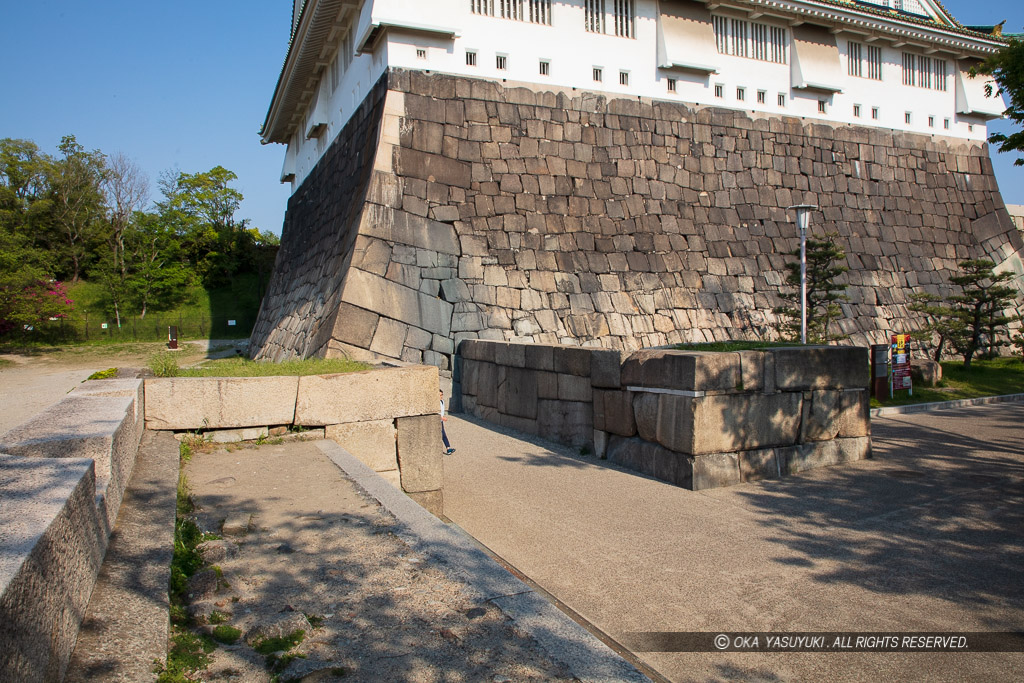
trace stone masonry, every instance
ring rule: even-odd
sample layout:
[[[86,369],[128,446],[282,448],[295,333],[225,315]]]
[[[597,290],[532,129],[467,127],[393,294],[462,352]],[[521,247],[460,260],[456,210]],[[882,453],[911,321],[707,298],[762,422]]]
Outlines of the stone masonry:
[[[890,330],[915,330],[920,322],[907,307],[910,294],[921,291],[943,294],[958,261],[983,256],[1017,272],[1020,288],[1024,245],[1001,200],[985,146],[942,137],[905,134],[876,128],[811,124],[800,119],[568,91],[546,91],[454,76],[391,69],[290,200],[276,269],[251,340],[258,359],[346,355],[366,359],[387,357],[449,369],[455,348],[463,338],[594,346],[627,351],[679,342],[775,338],[776,306],[798,238],[789,205],[813,202],[812,230],[835,232],[847,254],[845,315],[833,330],[859,345],[882,341]]]
[[[460,344],[452,396],[461,397],[463,410],[483,419],[572,446],[678,486],[698,490],[784,476],[816,467],[834,465],[870,457],[870,434],[867,348],[847,346],[808,346],[716,353],[655,349],[637,351],[625,358],[615,350],[470,340]]]

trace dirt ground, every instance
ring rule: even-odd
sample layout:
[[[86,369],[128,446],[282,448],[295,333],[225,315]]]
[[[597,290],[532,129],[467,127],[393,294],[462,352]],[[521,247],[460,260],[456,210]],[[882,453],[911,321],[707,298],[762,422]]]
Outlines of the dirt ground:
[[[222,578],[195,590],[190,611],[201,620],[211,614],[240,630],[243,638],[215,651],[202,680],[270,681],[274,667],[282,680],[323,681],[545,681],[576,680],[529,636],[516,630],[494,605],[467,600],[459,585],[418,557],[394,533],[395,519],[374,500],[365,496],[312,442],[225,448],[195,455],[185,468],[199,526],[206,531],[221,531],[226,542],[214,542],[213,555]],[[270,659],[249,646],[261,637],[283,636],[296,630],[305,631],[301,644]]]
[[[9,361],[0,365],[0,435],[63,399],[65,395],[94,372],[112,367],[125,368],[145,368],[151,355],[167,349],[164,343],[136,343],[101,346],[85,346],[34,350],[30,352],[0,354],[0,360]],[[229,349],[232,354],[236,341],[205,340],[198,342],[185,342],[177,358],[181,366],[193,365]]]

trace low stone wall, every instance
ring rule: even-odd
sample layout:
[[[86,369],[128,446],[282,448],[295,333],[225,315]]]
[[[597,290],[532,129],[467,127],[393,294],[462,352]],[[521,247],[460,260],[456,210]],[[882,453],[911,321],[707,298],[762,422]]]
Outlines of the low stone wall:
[[[66,670],[133,466],[143,427],[142,380],[99,380],[82,383],[64,400],[0,437],[0,578],[0,680],[35,681],[61,680]]]
[[[462,393],[462,409],[484,419],[595,452],[598,456],[680,486],[697,490],[786,475],[816,467],[870,457],[868,349],[857,347],[798,347],[727,353],[651,350],[636,352],[621,362],[619,352],[588,348],[532,345],[466,340],[460,345],[455,390]]]
[[[324,429],[325,436],[344,447],[374,470],[396,478],[391,480],[421,505],[438,515],[443,511],[441,441],[439,411],[439,376],[436,366],[411,366],[351,373],[298,377],[215,378],[157,378],[145,380],[146,428],[156,430],[203,431],[215,438],[225,430],[240,430],[238,438],[258,438],[245,435],[257,427],[257,436],[287,426]]]

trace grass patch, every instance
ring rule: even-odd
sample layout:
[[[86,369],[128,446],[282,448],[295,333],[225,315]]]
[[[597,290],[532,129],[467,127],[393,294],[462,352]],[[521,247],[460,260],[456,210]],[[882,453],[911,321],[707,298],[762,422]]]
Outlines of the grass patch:
[[[180,371],[177,358],[175,352],[165,351],[153,355],[147,360],[147,365],[156,377],[175,377],[179,375]]]
[[[365,363],[343,359],[319,359],[291,360],[278,363],[265,361],[255,361],[240,357],[233,357],[209,361],[200,367],[180,369],[177,376],[184,377],[246,377],[269,376],[300,376],[345,373],[367,370],[373,367]]]
[[[297,629],[286,636],[260,639],[253,642],[252,646],[255,651],[265,656],[266,667],[273,673],[280,673],[286,668],[290,662],[297,658],[306,658],[303,654],[287,652],[299,645],[305,639],[305,630]]]
[[[228,624],[222,624],[215,626],[212,633],[215,640],[224,644],[233,644],[241,637],[241,630]]]
[[[757,350],[769,348],[773,348],[799,346],[799,342],[786,342],[782,341],[776,342],[750,341],[730,341],[728,342],[717,342],[686,344],[677,344],[672,348],[676,350],[691,351],[718,352],[731,352],[747,350]]]
[[[1017,357],[998,357],[1000,358],[974,360],[970,369],[964,369],[962,361],[945,361],[941,363],[943,370],[943,379],[938,387],[915,386],[912,397],[905,391],[897,391],[894,398],[882,401],[872,398],[871,407],[898,406],[1020,393],[1024,393],[1024,359]]]
[[[0,358],[0,369],[14,365],[13,361],[7,360],[9,359],[4,359]]]
[[[182,627],[176,625],[172,627],[171,642],[166,665],[158,664],[154,667],[154,673],[158,674],[157,683],[189,683],[193,681],[192,674],[208,666],[210,662],[209,654],[217,647],[212,638],[196,634]]]
[[[105,370],[95,372],[86,379],[91,380],[98,380],[111,379],[116,377],[118,372],[118,368],[112,367]]]

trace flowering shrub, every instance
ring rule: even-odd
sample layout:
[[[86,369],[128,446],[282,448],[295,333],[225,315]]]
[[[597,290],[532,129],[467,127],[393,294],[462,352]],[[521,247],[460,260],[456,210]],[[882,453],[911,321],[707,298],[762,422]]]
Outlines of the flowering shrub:
[[[30,331],[35,324],[54,319],[65,318],[73,309],[73,302],[68,296],[64,283],[59,281],[33,280],[27,282],[6,281],[0,280],[0,335],[4,335],[16,330]]]

